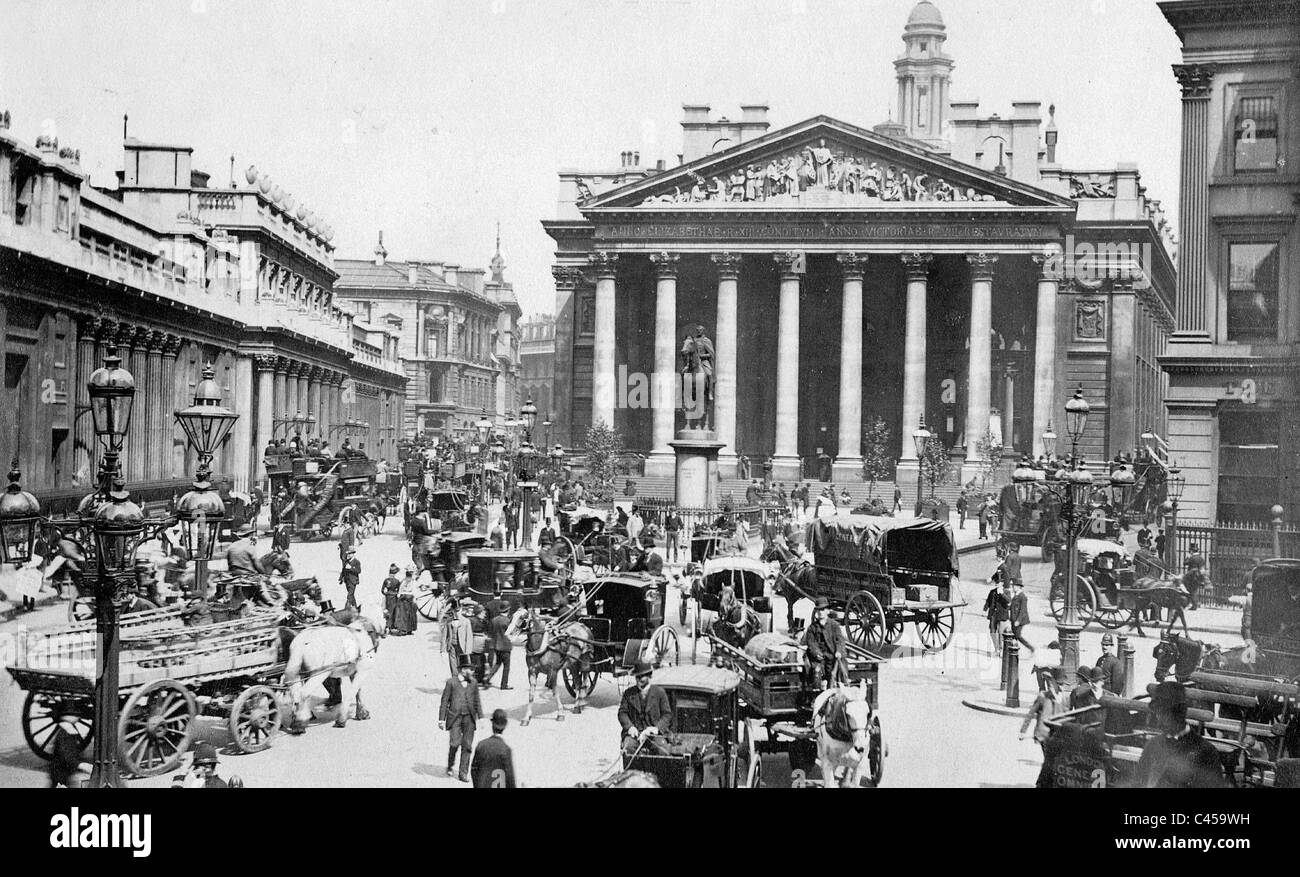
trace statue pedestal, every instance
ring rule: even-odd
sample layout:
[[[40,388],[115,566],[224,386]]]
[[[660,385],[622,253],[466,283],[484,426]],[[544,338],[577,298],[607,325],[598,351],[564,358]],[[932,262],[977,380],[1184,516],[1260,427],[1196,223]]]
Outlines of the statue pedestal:
[[[724,443],[717,440],[716,432],[709,430],[694,430],[686,429],[678,431],[676,440],[670,443],[676,454],[675,479],[675,501],[678,506],[689,508],[716,508],[719,500],[718,491],[718,454]]]

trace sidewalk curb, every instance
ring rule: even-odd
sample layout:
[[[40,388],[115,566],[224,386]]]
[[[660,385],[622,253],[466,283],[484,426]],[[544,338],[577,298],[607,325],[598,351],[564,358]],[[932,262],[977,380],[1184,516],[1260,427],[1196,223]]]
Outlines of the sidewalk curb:
[[[20,598],[19,602],[15,603],[10,603],[6,600],[6,605],[0,609],[0,624],[7,623],[21,616],[28,614],[23,609]],[[37,600],[36,608],[39,609],[47,605],[60,601],[62,598],[56,595],[42,597]]]
[[[996,543],[989,541],[988,543],[982,542],[962,547],[958,547],[957,552],[959,556],[981,552],[981,551],[992,550],[996,547]]]
[[[1012,708],[1006,706],[1004,701],[996,701],[980,699],[968,698],[962,700],[962,704],[967,707],[978,711],[988,713],[1011,717],[1023,717],[1027,707]]]

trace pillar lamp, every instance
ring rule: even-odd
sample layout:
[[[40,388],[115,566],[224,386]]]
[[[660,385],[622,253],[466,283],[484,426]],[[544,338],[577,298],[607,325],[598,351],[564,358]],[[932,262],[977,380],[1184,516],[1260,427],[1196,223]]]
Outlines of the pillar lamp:
[[[917,493],[914,514],[918,518],[921,514],[921,488],[922,476],[926,463],[926,452],[933,433],[926,427],[924,412],[920,417],[919,426],[912,434],[918,462]]]
[[[203,378],[196,388],[192,405],[174,414],[198,458],[198,467],[192,489],[182,496],[177,506],[176,515],[182,529],[182,542],[191,559],[195,561],[195,589],[200,598],[207,597],[207,566],[212,557],[221,524],[226,518],[226,509],[218,491],[214,490],[209,480],[212,458],[225,442],[239,416],[221,404],[220,388],[216,382],[213,366],[209,363],[204,367]]]
[[[40,506],[34,495],[24,490],[20,484],[21,474],[16,456],[8,476],[9,484],[0,498],[0,562],[18,567],[26,565],[33,557],[38,525],[41,521]]]
[[[1067,559],[1066,580],[1064,584],[1065,606],[1058,627],[1058,639],[1062,653],[1062,663],[1068,679],[1073,679],[1079,665],[1079,637],[1082,627],[1078,621],[1077,605],[1078,597],[1078,557],[1077,544],[1080,521],[1092,480],[1091,474],[1077,456],[1077,446],[1085,431],[1090,408],[1080,386],[1065,406],[1067,433],[1071,442],[1071,470],[1064,475],[1066,494],[1062,509],[1067,531]]]
[[[1186,479],[1178,467],[1171,467],[1167,473],[1166,482],[1170,520],[1169,532],[1166,541],[1164,562],[1171,572],[1175,569],[1176,551],[1176,536],[1177,532],[1179,503],[1186,487]]]

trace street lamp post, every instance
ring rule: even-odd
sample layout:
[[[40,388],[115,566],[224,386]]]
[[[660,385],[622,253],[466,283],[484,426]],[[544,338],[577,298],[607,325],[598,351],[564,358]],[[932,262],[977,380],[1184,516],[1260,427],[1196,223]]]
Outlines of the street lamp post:
[[[1282,556],[1281,547],[1281,532],[1283,524],[1283,517],[1285,510],[1283,506],[1279,504],[1274,504],[1270,510],[1272,517],[1273,557],[1278,558]]]
[[[484,408],[481,417],[475,425],[479,437],[480,455],[480,473],[479,500],[481,505],[486,506],[486,486],[488,447],[487,440],[492,427],[492,422],[487,416],[486,408]]]
[[[926,461],[926,454],[929,443],[933,435],[926,425],[924,414],[922,412],[918,428],[912,434],[918,463],[916,500],[914,514],[917,518],[921,516],[922,491],[922,477]]]
[[[209,480],[212,457],[228,437],[239,415],[222,406],[220,389],[215,380],[212,364],[207,364],[203,371],[203,378],[196,388],[192,406],[175,413],[176,420],[186,434],[187,440],[198,456],[198,467],[193,489],[182,496],[178,504],[176,514],[182,526],[182,537],[186,550],[195,563],[195,589],[200,599],[206,598],[208,565],[212,557],[219,529],[226,516],[226,509],[218,491],[214,490]],[[309,430],[316,418],[308,417]]]
[[[520,484],[522,495],[522,506],[521,512],[523,530],[522,539],[524,547],[531,547],[533,493],[537,486],[534,477],[534,463],[535,453],[532,443],[532,434],[537,415],[537,409],[531,398],[526,400],[520,411],[523,429],[523,439],[519,449],[520,464],[519,469],[524,480]]]
[[[1079,387],[1065,406],[1067,433],[1070,437],[1072,468],[1066,475],[1066,502],[1063,508],[1067,527],[1067,566],[1065,588],[1065,607],[1058,629],[1058,641],[1061,647],[1063,665],[1067,679],[1074,679],[1079,665],[1079,637],[1082,627],[1078,621],[1077,607],[1078,593],[1078,516],[1085,502],[1092,480],[1091,475],[1077,455],[1078,444],[1085,430],[1090,408]]]
[[[1170,527],[1166,538],[1165,555],[1162,559],[1171,573],[1175,569],[1176,547],[1179,502],[1185,489],[1186,479],[1177,467],[1172,467],[1168,472],[1166,480],[1167,492],[1169,499],[1165,507],[1170,517]]]

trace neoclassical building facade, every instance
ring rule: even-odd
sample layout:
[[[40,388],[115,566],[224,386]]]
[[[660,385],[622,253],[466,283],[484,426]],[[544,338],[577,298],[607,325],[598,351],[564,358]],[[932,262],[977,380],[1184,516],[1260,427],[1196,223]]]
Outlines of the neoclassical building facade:
[[[973,103],[946,102],[952,61],[942,52],[947,33],[933,4],[920,3],[908,23],[898,69],[900,120],[866,129],[824,115],[771,131],[762,105],[743,105],[740,122],[711,118],[709,106],[685,107],[683,164],[675,168],[642,168],[636,153],[625,153],[614,171],[562,171],[559,217],[542,223],[556,243],[556,418],[562,441],[579,444],[586,426],[599,420],[616,426],[629,446],[649,451],[648,472],[671,472],[673,439],[685,419],[681,404],[647,404],[636,376],[655,375],[660,394],[678,371],[684,338],[701,326],[716,348],[715,427],[725,455],[773,456],[778,478],[797,478],[801,458],[831,455],[837,479],[860,471],[863,427],[877,417],[888,423],[902,478],[917,468],[911,433],[924,420],[971,472],[989,439],[1008,455],[1039,452],[1049,423],[1063,435],[1061,412],[1068,391],[1080,385],[1096,411],[1080,449],[1093,461],[1132,449],[1144,428],[1163,427],[1163,379],[1156,364],[1172,321],[1173,270],[1158,202],[1148,199],[1134,166],[1078,173],[1057,164],[1054,112],[1043,140],[1038,103],[1020,102],[1009,119],[979,118]]]

